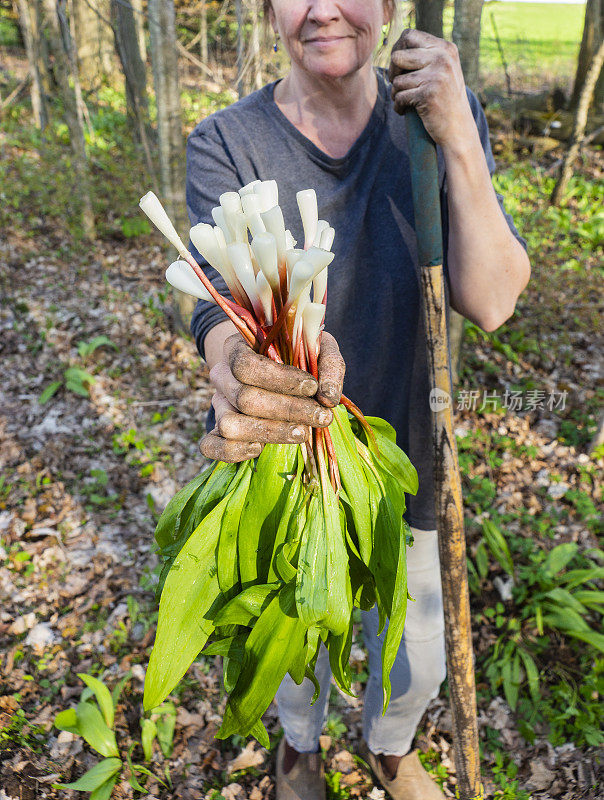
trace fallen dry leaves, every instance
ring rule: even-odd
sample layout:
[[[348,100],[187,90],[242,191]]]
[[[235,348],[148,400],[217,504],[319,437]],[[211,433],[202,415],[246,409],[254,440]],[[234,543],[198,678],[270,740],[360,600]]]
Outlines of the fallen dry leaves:
[[[49,239],[57,252],[36,252],[29,241],[12,232],[0,238],[0,274],[5,299],[0,309],[0,355],[3,361],[0,394],[0,638],[2,665],[0,684],[0,733],[6,732],[0,752],[0,783],[4,798],[55,798],[52,781],[74,779],[97,760],[79,738],[52,728],[55,714],[78,701],[82,686],[74,673],[95,671],[113,685],[129,672],[133,674],[117,711],[119,743],[125,747],[139,739],[143,674],[153,640],[155,567],[152,538],[155,517],[178,487],[190,480],[204,465],[197,449],[212,391],[193,343],[177,334],[165,318],[164,253],[154,244],[101,243],[68,262],[58,254],[61,238]],[[220,694],[220,659],[199,661],[180,693],[174,749],[168,760],[156,749],[152,766],[160,777],[169,765],[172,789],[150,781],[147,797],[206,800],[216,788],[226,800],[274,798],[274,756],[253,743],[214,740],[224,702]],[[581,487],[581,453],[556,439],[562,417],[556,414],[475,414],[464,411],[457,416],[458,433],[495,430],[534,450],[534,457],[507,455],[497,467],[489,465],[487,435],[472,475],[489,477],[497,487],[495,502],[500,512],[522,508],[535,515],[544,509],[534,487],[551,485],[554,472],[565,487]],[[544,344],[542,354],[528,353],[516,364],[483,342],[466,349],[473,358],[474,382],[493,389],[530,375],[540,387],[567,388],[575,404],[589,400],[594,390],[594,333],[571,322],[578,308],[557,306],[573,350],[561,359],[553,332],[534,311],[535,304],[552,300],[537,263],[533,286],[521,302],[518,314],[530,317]],[[513,715],[500,697],[480,704],[480,725],[495,728],[520,768],[519,780],[537,798],[563,800],[596,797],[591,791],[599,769],[595,752],[566,747],[552,748],[543,736],[530,747],[517,732]],[[361,702],[332,692],[332,707],[340,716],[346,731],[321,737],[328,770],[337,772],[350,797],[382,798],[363,763],[354,756],[362,734]],[[455,773],[450,716],[444,699],[434,700],[422,723],[418,747],[445,770],[447,797],[454,796]],[[43,406],[38,401],[42,390],[74,365],[94,375],[87,399],[62,388]],[[551,542],[573,541],[590,547],[592,536],[572,513]],[[101,346],[85,359],[78,354],[78,345],[102,334],[116,347]],[[281,731],[274,705],[264,717],[271,737]],[[364,651],[358,642],[353,649],[353,669],[364,670]],[[477,652],[491,646],[488,634],[475,631]],[[132,788],[124,781],[116,789],[116,798],[132,798]],[[547,502],[554,506],[565,501],[554,489]]]

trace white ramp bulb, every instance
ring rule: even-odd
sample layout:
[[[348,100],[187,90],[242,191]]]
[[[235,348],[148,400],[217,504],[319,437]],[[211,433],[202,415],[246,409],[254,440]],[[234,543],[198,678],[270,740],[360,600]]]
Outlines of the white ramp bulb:
[[[299,327],[302,322],[302,313],[305,307],[310,301],[311,284],[309,283],[302,291],[298,300],[296,314],[295,314],[293,330],[293,342],[296,343],[298,337]]]
[[[241,198],[237,192],[224,192],[219,198],[220,206],[223,208],[226,215],[233,214],[242,210]]]
[[[284,219],[282,209],[277,204],[261,214],[261,218],[265,226],[267,232],[271,233],[275,237],[277,248],[278,258],[280,262],[285,258],[285,254],[287,249],[286,244],[286,239]]]
[[[317,270],[317,274],[331,263],[335,256],[334,254],[321,248],[317,248],[313,246],[307,250],[304,256],[305,260],[313,264]]]
[[[316,192],[312,189],[306,189],[297,193],[296,197],[303,225],[305,241],[303,249],[307,249],[313,245],[316,235],[318,223],[318,212]]]
[[[326,267],[314,278],[312,286],[313,290],[313,302],[318,303],[324,303],[325,293],[327,289],[328,273],[328,268]]]
[[[267,324],[272,326],[273,322],[272,299],[273,295],[272,290],[266,278],[262,272],[259,272],[256,277],[256,286],[258,295],[263,308]]]
[[[256,188],[261,182],[260,180],[255,180],[242,187],[239,191],[239,195],[242,197],[248,194],[254,193]]]
[[[306,347],[309,352],[315,352],[318,340],[320,334],[325,313],[325,305],[315,302],[306,304],[302,314],[303,326],[303,336]]]
[[[312,264],[304,259],[297,262],[293,268],[291,275],[287,304],[290,305],[296,305],[300,296],[307,285],[311,282],[315,275],[315,270]]]
[[[291,277],[292,271],[295,265],[304,257],[305,253],[304,249],[298,249],[294,248],[292,249],[287,249],[285,255],[287,272],[288,286],[291,281]]]
[[[160,201],[154,193],[150,191],[141,198],[139,202],[139,206],[152,222],[177,250],[182,257],[185,258],[190,255],[168,216]]]
[[[321,247],[321,236],[326,229],[329,228],[329,223],[324,220],[319,220],[317,224],[317,229],[313,245],[317,247]]]
[[[188,263],[181,260],[171,263],[165,272],[166,279],[173,287],[187,294],[212,303],[216,303],[214,299]]]
[[[254,237],[252,241],[252,249],[260,267],[272,289],[276,291],[279,291],[280,280],[278,268],[278,261],[276,241],[274,236],[271,233],[265,232]]]
[[[262,207],[260,199],[257,194],[247,194],[242,199],[242,206],[247,225],[253,237],[265,232],[266,228],[264,223],[261,218],[261,213]]]
[[[331,251],[333,244],[335,236],[335,228],[328,226],[328,228],[324,230],[321,236],[320,244],[320,248],[324,250]]]
[[[278,204],[278,192],[277,181],[272,180],[262,182],[255,187],[255,193],[258,197],[261,203],[261,212],[264,212]]]
[[[227,245],[233,241],[233,236],[227,223],[223,208],[220,206],[212,208],[212,217],[217,226],[222,230],[223,236]]]
[[[236,276],[255,309],[259,301],[256,285],[256,279],[251,259],[249,247],[246,243],[240,242],[236,242],[228,245],[227,250],[228,255]]]

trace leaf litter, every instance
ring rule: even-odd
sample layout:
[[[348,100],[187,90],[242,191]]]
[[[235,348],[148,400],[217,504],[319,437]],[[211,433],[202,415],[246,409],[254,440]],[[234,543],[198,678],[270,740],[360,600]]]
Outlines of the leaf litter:
[[[84,255],[73,255],[59,233],[49,236],[50,250],[32,250],[30,241],[12,230],[0,239],[0,278],[4,297],[0,310],[0,352],[4,373],[0,389],[0,637],[0,784],[6,797],[58,797],[50,782],[74,780],[97,761],[78,736],[52,728],[56,712],[76,704],[82,691],[76,672],[100,673],[111,686],[133,673],[116,714],[118,742],[124,750],[140,736],[142,681],[154,635],[157,562],[151,541],[156,519],[169,498],[204,467],[197,448],[212,392],[193,342],[177,334],[164,313],[170,302],[163,279],[164,252],[150,238],[142,243],[99,242]],[[575,541],[582,550],[596,545],[594,531],[567,501],[568,490],[579,489],[598,501],[599,479],[586,482],[581,466],[590,461],[584,440],[570,441],[574,411],[594,402],[597,343],[593,326],[594,275],[567,272],[553,280],[545,261],[556,257],[553,244],[545,251],[543,264],[534,258],[533,280],[509,326],[541,341],[541,349],[514,357],[491,338],[465,341],[464,357],[473,372],[462,384],[498,390],[527,380],[542,388],[569,391],[567,412],[457,413],[457,435],[474,434],[472,473],[463,472],[470,552],[479,533],[475,523],[485,509],[471,505],[476,478],[486,477],[497,489],[494,501],[500,513],[525,507],[534,517],[547,512],[563,517],[550,544]],[[178,711],[173,751],[168,759],[156,752],[152,766],[160,777],[169,765],[171,790],[150,779],[148,797],[202,800],[217,791],[225,798],[274,798],[274,754],[235,738],[221,742],[214,739],[227,698],[221,693],[221,662],[216,656],[195,663],[177,699]],[[479,727],[498,731],[503,746],[518,767],[518,782],[536,798],[594,798],[599,775],[597,748],[579,748],[569,743],[553,748],[542,731],[531,745],[518,733],[514,715],[503,699],[479,693]],[[361,704],[352,702],[333,688],[329,734],[322,737],[328,774],[338,774],[350,797],[381,797],[363,763],[352,757],[362,734]],[[445,795],[454,796],[455,774],[450,714],[443,696],[433,701],[420,725],[417,746],[434,768],[442,767]],[[489,460],[493,430],[526,450],[508,452],[500,463]],[[95,380],[83,383],[88,398],[67,388],[63,379],[68,368],[83,370]],[[361,638],[355,628],[355,690],[362,694],[364,665]],[[493,644],[491,629],[474,625],[475,647],[478,654]],[[263,716],[273,746],[280,731],[274,703]],[[115,798],[133,797],[133,789],[123,781],[115,788]],[[45,404],[38,402],[46,386],[63,381]],[[104,335],[112,345],[82,347]],[[485,762],[485,783],[490,797],[495,790]],[[485,590],[498,596],[492,573]],[[532,535],[514,521],[518,535]]]

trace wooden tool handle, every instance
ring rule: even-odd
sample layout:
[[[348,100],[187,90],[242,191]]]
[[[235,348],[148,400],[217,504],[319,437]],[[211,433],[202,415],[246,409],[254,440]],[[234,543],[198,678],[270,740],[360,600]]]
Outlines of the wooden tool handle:
[[[437,162],[435,146],[415,111],[408,111],[406,115],[416,230],[421,276],[422,292],[432,404],[432,418],[435,500],[444,611],[448,677],[452,712],[456,773],[460,800],[474,800],[483,796],[480,774],[479,750],[474,670],[461,482],[453,422],[449,346],[442,260],[442,231]]]

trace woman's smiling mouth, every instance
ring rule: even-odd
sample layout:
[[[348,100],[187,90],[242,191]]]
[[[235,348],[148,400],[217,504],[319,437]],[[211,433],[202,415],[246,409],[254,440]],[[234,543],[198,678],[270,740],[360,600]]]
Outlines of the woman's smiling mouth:
[[[326,37],[315,37],[305,40],[304,43],[308,43],[313,44],[319,46],[327,46],[334,43],[341,41],[350,37],[344,36],[330,36]]]

